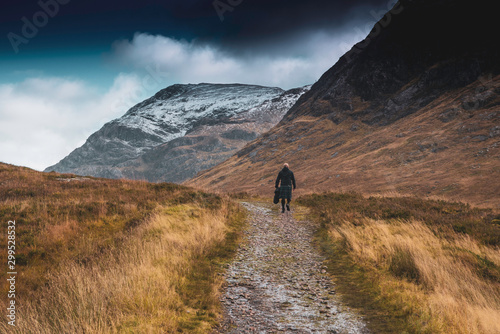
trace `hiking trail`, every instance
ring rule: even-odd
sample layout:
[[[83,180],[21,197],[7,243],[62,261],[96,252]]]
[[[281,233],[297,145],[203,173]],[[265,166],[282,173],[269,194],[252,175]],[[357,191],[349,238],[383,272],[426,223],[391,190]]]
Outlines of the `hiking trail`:
[[[324,259],[313,246],[312,242],[315,226],[309,222],[297,221],[289,211],[283,214],[257,203],[242,203],[249,213],[247,226],[244,232],[244,240],[238,250],[235,258],[228,268],[225,274],[227,285],[221,297],[224,316],[223,325],[214,333],[313,333],[364,334],[369,332],[360,316],[340,303],[340,299],[335,292],[335,286],[322,264]]]

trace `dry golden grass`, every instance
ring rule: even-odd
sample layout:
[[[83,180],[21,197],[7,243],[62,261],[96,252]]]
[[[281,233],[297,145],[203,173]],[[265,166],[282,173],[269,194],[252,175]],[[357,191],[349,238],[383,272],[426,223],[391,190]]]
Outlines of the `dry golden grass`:
[[[205,286],[208,290],[196,291],[205,299],[209,301],[205,310],[186,302],[184,294],[190,289],[190,280],[195,271],[202,269],[195,266],[199,257],[204,256],[216,245],[224,241],[228,228],[225,217],[228,213],[228,207],[223,207],[216,214],[192,205],[179,205],[159,209],[149,220],[140,226],[118,246],[113,247],[104,255],[85,265],[72,262],[62,263],[59,269],[49,276],[49,286],[38,293],[39,300],[27,301],[21,314],[17,331],[25,333],[69,333],[88,332],[92,333],[125,332],[130,331],[144,333],[175,332],[182,328],[193,333],[206,333],[214,323],[218,308],[218,295],[221,279],[212,272],[213,284]]]
[[[12,328],[4,321],[0,322],[0,331],[8,330],[19,333],[111,333],[115,332],[158,333],[173,332],[204,333],[217,322],[220,310],[217,296],[221,282],[218,274],[221,262],[229,259],[237,244],[239,227],[243,220],[243,213],[229,200],[176,185],[99,179],[74,180],[74,176],[40,173],[26,169],[0,164],[0,185],[2,189],[0,211],[3,221],[16,219],[17,270],[19,274],[16,286],[18,307],[17,327]],[[6,307],[6,298],[0,298],[0,307]],[[2,256],[7,248],[2,242]],[[6,289],[2,275],[2,292]]]
[[[358,195],[331,195],[305,197],[300,201],[312,208],[323,224],[323,229],[335,251],[330,257],[331,261],[339,261],[343,252],[349,257],[351,268],[361,268],[362,273],[357,279],[370,281],[370,291],[379,302],[378,307],[385,307],[389,310],[397,310],[404,321],[404,332],[417,333],[487,334],[500,333],[500,250],[497,237],[500,229],[497,216],[489,210],[472,209],[461,204],[405,198],[364,198]],[[475,218],[476,229],[462,228],[464,220]]]
[[[353,258],[364,267],[373,268],[386,274],[380,278],[381,294],[391,299],[403,301],[403,305],[421,321],[419,325],[422,331],[432,333],[472,333],[477,334],[500,333],[500,282],[487,280],[477,274],[475,268],[477,258],[492,262],[495,266],[500,267],[500,250],[480,245],[469,237],[457,235],[455,240],[447,240],[436,236],[429,227],[419,222],[379,221],[363,220],[361,229],[349,221],[329,230],[330,236],[334,242],[346,242]]]

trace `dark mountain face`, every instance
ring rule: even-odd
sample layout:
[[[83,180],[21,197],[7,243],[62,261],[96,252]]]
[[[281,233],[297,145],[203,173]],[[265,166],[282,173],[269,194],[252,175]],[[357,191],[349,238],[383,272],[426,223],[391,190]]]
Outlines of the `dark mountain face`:
[[[188,183],[224,191],[247,191],[266,195],[272,191],[273,177],[284,162],[289,162],[298,180],[298,191],[356,191],[369,194],[388,192],[427,196],[434,195],[488,205],[500,205],[500,183],[500,143],[497,129],[500,123],[500,44],[498,40],[497,13],[494,1],[432,0],[401,0],[376,25],[366,39],[357,44],[317,81],[295,104],[276,127],[246,146],[223,164],[204,172]]]
[[[310,92],[304,95],[285,117],[288,121],[300,115],[310,114],[314,116],[329,115],[334,122],[339,123],[348,116],[368,124],[387,124],[416,111],[428,104],[445,91],[465,86],[475,81],[484,73],[499,74],[499,45],[496,34],[498,27],[493,1],[461,1],[401,0],[377,23],[366,39],[357,44],[347,53],[328,71],[320,79],[312,88]]]

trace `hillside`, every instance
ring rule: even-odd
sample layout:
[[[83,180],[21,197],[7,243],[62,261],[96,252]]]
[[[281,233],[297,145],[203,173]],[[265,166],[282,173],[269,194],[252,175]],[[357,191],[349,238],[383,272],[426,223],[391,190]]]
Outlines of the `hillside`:
[[[216,323],[220,308],[217,295],[222,281],[213,274],[221,270],[219,263],[231,256],[235,249],[239,227],[244,217],[237,206],[223,198],[174,184],[153,184],[140,181],[99,179],[68,174],[43,173],[20,167],[0,163],[0,218],[7,237],[8,221],[15,221],[15,243],[14,256],[16,277],[15,298],[17,314],[15,328],[7,324],[6,316],[0,323],[0,332],[30,333],[177,332],[204,333]],[[5,311],[11,298],[7,298],[9,286],[5,269],[0,275],[1,306]],[[2,259],[7,259],[7,238],[2,238],[0,250]],[[200,295],[200,290],[213,292]]]
[[[76,149],[57,164],[47,168],[46,172],[54,171],[99,177],[136,179],[154,182],[181,182],[225,160],[250,141],[277,124],[296,101],[309,87],[294,89],[287,91],[277,88],[236,84],[225,85],[220,84],[174,85],[162,90],[150,98],[134,106],[123,116],[106,124],[98,131],[89,137],[83,146]]]
[[[213,190],[240,191],[271,195],[275,177],[284,162],[290,163],[298,181],[298,194],[328,190],[339,191],[354,191],[370,194],[386,193],[444,197],[492,207],[500,205],[500,149],[500,67],[498,61],[500,53],[495,33],[492,3],[487,1],[476,2],[473,6],[467,1],[407,1],[399,1],[377,24],[368,36],[345,55],[313,85],[310,91],[302,96],[277,126],[247,146],[221,165],[201,173],[186,184]]]

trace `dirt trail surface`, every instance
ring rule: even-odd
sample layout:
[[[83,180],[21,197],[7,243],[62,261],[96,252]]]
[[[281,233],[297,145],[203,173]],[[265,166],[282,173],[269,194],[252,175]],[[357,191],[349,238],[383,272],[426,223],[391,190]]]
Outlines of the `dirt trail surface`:
[[[309,222],[296,221],[290,212],[282,214],[255,203],[242,203],[249,211],[249,223],[245,233],[245,240],[240,247],[235,259],[228,269],[226,275],[227,286],[221,298],[225,316],[222,327],[215,333],[370,333],[359,316],[341,304],[335,293],[335,287],[322,264],[323,260],[311,243],[315,227]]]

